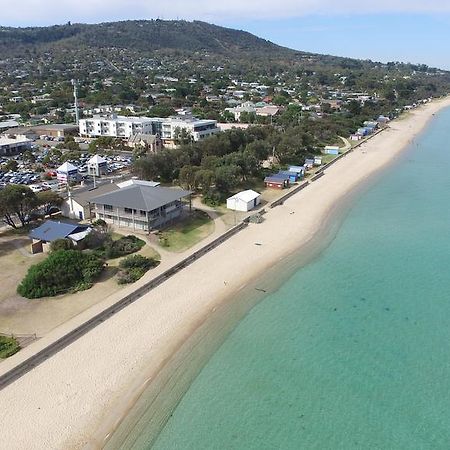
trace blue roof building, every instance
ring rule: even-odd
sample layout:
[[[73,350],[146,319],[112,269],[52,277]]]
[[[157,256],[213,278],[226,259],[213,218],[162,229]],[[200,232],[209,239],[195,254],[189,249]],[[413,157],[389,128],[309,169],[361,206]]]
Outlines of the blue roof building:
[[[48,220],[38,227],[32,230],[29,235],[31,239],[45,243],[48,243],[59,239],[70,238],[76,242],[80,240],[90,232],[90,227],[86,225],[80,225]]]
[[[294,171],[281,171],[276,175],[280,175],[283,177],[288,177],[290,182],[297,182],[299,177],[298,173]]]

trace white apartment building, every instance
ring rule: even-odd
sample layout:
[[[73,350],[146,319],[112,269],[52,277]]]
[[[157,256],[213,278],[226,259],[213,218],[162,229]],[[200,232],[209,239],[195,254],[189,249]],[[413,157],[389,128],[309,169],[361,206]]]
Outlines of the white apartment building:
[[[127,117],[114,115],[106,116],[95,115],[92,119],[81,119],[79,124],[80,136],[87,137],[97,137],[102,136],[122,138],[128,139],[136,135],[158,135],[166,146],[174,146],[178,133],[182,130],[186,130],[194,141],[199,141],[220,131],[215,120],[201,120],[191,116],[184,116],[165,118],[131,117]]]
[[[94,115],[94,117],[89,119],[81,119],[79,125],[80,136],[87,137],[98,137],[102,136],[109,137],[125,138],[127,139],[136,134],[153,134],[153,127],[154,119],[143,117],[129,117],[113,115],[107,116]]]
[[[178,134],[182,130],[184,130],[191,135],[193,141],[198,141],[220,132],[220,130],[217,125],[217,121],[213,120],[207,120],[197,119],[191,116],[192,117],[174,117],[165,119],[161,119],[160,125],[159,134],[165,146],[174,145]]]

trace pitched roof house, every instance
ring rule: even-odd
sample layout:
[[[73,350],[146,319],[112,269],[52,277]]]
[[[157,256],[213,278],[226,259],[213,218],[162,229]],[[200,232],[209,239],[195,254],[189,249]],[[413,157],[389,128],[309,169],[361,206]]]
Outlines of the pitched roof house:
[[[107,222],[112,223],[120,227],[128,227],[148,231],[155,229],[162,228],[180,217],[183,211],[183,205],[182,200],[190,196],[192,192],[174,188],[170,188],[137,184],[130,185],[96,197],[92,198],[91,201],[96,218],[105,220]]]

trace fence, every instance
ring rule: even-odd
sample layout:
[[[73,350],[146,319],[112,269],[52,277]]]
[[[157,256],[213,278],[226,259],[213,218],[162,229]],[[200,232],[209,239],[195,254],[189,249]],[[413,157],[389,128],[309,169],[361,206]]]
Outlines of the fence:
[[[181,270],[194,262],[202,256],[206,254],[248,226],[248,222],[243,222],[223,234],[191,255],[123,298],[49,345],[4,374],[0,376],[0,389],[4,388],[67,346],[74,342],[79,338],[123,309],[136,301],[144,295],[170,278]]]

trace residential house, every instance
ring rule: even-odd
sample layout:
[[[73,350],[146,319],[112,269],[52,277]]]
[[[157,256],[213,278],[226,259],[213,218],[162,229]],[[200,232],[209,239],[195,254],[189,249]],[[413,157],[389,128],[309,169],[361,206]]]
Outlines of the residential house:
[[[96,188],[83,188],[69,193],[68,198],[66,198],[61,206],[62,216],[78,220],[90,220],[93,216],[91,202],[94,197],[111,192],[118,189],[118,185],[111,183],[105,183],[97,186]]]
[[[97,219],[102,219],[119,227],[123,227],[146,231],[163,228],[181,217],[183,212],[183,199],[190,198],[191,192],[175,188],[169,188],[157,186],[154,187],[146,185],[133,183],[132,184],[93,198],[91,202],[93,206],[93,212]]]

